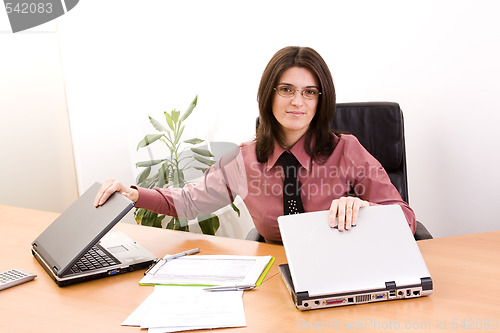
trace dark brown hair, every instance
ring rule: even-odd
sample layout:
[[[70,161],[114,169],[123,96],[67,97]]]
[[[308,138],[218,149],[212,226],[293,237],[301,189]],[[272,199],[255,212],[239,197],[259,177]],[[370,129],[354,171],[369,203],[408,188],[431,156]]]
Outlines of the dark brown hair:
[[[310,124],[308,131],[306,132],[305,147],[306,152],[319,163],[332,154],[334,147],[333,138],[331,134],[330,125],[334,115],[336,102],[335,90],[332,77],[327,65],[320,55],[310,47],[297,47],[289,46],[278,51],[270,60],[263,73],[258,90],[259,120],[256,137],[256,150],[258,162],[265,162],[274,151],[274,139],[283,144],[279,132],[280,125],[272,113],[272,105],[276,86],[284,71],[292,67],[298,67],[307,69],[314,75],[318,83],[321,94],[319,98],[316,113]]]

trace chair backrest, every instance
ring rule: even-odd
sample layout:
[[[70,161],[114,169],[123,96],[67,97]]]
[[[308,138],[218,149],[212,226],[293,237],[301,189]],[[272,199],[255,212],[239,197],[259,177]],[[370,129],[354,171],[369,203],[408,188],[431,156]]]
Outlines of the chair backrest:
[[[365,102],[363,103],[341,103],[337,104],[335,117],[332,122],[331,127],[333,130],[350,133],[356,136],[360,142],[382,165],[388,174],[392,182],[399,192],[402,198],[405,202],[409,203],[407,178],[404,128],[403,115],[400,107],[397,103],[387,102]]]
[[[409,203],[407,176],[405,144],[404,127],[403,115],[399,105],[391,102],[364,102],[362,103],[338,103],[336,106],[336,113],[331,125],[332,130],[346,133],[350,133],[356,136],[360,142],[382,165],[388,174],[393,184],[399,192],[402,198],[405,202]],[[422,223],[417,221],[416,231],[414,236],[416,240],[427,239],[432,239],[432,236]],[[263,241],[263,238],[256,232],[248,235],[247,239]],[[257,127],[259,122],[257,117]]]

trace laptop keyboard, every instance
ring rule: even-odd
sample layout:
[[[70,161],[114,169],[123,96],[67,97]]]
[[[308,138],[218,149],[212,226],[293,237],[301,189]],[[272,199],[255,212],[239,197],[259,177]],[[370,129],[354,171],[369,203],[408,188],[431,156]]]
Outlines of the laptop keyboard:
[[[80,260],[76,262],[74,266],[70,269],[70,273],[78,273],[110,266],[120,264],[118,260],[105,252],[99,247],[95,244]]]

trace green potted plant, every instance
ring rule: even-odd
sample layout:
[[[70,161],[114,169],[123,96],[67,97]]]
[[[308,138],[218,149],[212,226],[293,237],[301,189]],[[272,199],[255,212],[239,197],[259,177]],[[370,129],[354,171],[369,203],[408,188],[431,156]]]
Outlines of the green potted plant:
[[[185,172],[189,169],[195,169],[204,173],[214,162],[212,153],[207,149],[196,147],[205,141],[198,138],[183,140],[182,136],[185,128],[184,122],[192,113],[197,104],[197,95],[183,114],[175,109],[170,112],[164,112],[166,125],[149,116],[150,122],[158,133],[148,134],[138,143],[137,150],[148,146],[156,142],[161,142],[166,145],[169,155],[164,158],[138,162],[136,166],[143,169],[140,174],[137,182],[139,186],[147,188],[160,187],[182,187],[186,185]],[[167,217],[141,208],[135,210],[135,218],[138,224],[162,228],[162,221]],[[220,225],[219,217],[213,213],[205,216],[197,216],[198,224],[204,234],[215,235]],[[173,217],[166,225],[166,229],[189,231],[188,219],[181,217]],[[239,214],[238,208],[231,204],[234,210]],[[158,170],[153,171],[153,166]]]

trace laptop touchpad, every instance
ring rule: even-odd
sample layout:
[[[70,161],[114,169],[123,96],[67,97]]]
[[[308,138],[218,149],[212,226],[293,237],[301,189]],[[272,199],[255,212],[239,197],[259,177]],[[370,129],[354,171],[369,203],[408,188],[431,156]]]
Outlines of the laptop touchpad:
[[[125,246],[121,245],[117,246],[108,247],[107,250],[113,254],[119,254],[124,252],[129,251]]]

